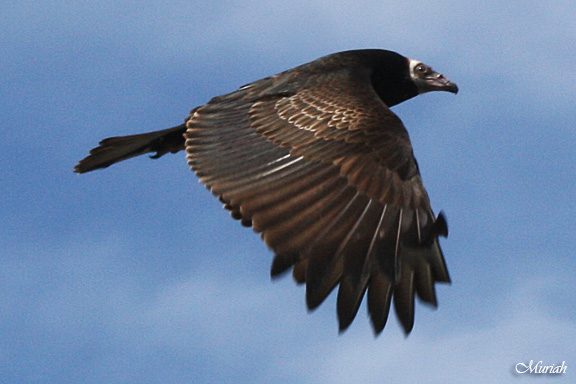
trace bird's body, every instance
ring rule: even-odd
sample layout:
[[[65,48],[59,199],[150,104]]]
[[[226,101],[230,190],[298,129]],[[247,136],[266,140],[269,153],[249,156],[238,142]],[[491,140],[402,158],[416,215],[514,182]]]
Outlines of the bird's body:
[[[76,172],[83,173],[149,152],[156,152],[156,157],[183,149],[187,151],[188,163],[201,180],[225,205],[233,217],[254,228],[275,253],[271,275],[276,276],[291,268],[297,282],[306,283],[308,308],[316,308],[338,284],[338,310],[341,331],[346,329],[353,320],[364,295],[368,291],[368,307],[375,332],[380,333],[385,325],[392,299],[404,331],[409,333],[413,326],[415,293],[425,302],[436,305],[435,282],[450,282],[437,237],[448,234],[444,216],[435,217],[423,185],[407,131],[390,107],[424,92],[439,90],[458,92],[455,85],[423,64],[389,51],[377,50],[360,50],[337,53],[244,86],[232,93],[214,98],[205,105],[195,108],[182,126],[146,134],[106,139],[75,167]]]

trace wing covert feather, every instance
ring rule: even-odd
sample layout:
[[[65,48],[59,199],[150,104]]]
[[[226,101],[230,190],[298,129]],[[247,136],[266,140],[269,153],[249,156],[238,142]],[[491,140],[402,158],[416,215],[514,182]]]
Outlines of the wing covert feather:
[[[369,73],[337,70],[321,76],[309,76],[307,81],[297,80],[307,77],[285,74],[250,84],[231,94],[222,96],[193,111],[187,123],[186,146],[190,165],[207,187],[222,200],[235,217],[252,226],[275,253],[271,274],[276,276],[293,267],[294,278],[307,286],[306,296],[308,307],[314,310],[338,284],[337,309],[341,330],[346,329],[355,317],[364,295],[368,290],[368,307],[375,333],[380,333],[385,326],[392,298],[400,321],[407,333],[412,329],[414,318],[414,295],[435,306],[434,282],[450,281],[437,238],[438,232],[427,194],[422,184],[408,135],[402,123],[378,97],[370,85]]]

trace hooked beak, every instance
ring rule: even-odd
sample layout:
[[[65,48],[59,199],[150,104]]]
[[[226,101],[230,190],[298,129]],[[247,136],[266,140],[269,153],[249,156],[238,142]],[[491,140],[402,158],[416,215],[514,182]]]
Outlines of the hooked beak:
[[[435,91],[447,91],[455,94],[458,93],[458,88],[456,84],[452,82],[442,74],[435,71],[430,67],[416,60],[409,59],[410,75],[411,78],[417,87],[419,94]]]
[[[422,86],[423,92],[436,91],[445,91],[450,92],[456,94],[458,93],[458,89],[457,85],[440,73],[432,71],[432,72],[424,77]]]

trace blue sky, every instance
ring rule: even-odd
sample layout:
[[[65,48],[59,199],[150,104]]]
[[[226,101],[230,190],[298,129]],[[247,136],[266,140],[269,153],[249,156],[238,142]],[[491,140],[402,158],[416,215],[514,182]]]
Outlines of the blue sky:
[[[567,374],[538,381],[573,382],[576,363],[575,203],[576,5],[573,1],[478,2],[473,5],[460,1],[311,1],[295,3],[282,1],[56,2],[18,1],[0,5],[0,69],[1,163],[0,242],[0,383],[271,383],[348,383],[529,382],[536,378],[513,375],[515,363],[541,360],[548,364],[567,363]],[[460,85],[460,94],[433,93],[421,96],[393,108],[407,126],[433,206],[447,214],[451,235],[442,242],[453,284],[438,286],[439,310],[418,305],[414,332],[405,338],[394,316],[379,338],[373,338],[364,305],[349,331],[338,336],[334,294],[311,315],[305,310],[304,289],[287,277],[271,283],[269,270],[272,254],[255,233],[237,224],[188,169],[183,152],[154,161],[141,157],[101,171],[79,176],[71,169],[101,138],[160,129],[180,124],[192,108],[244,84],[337,51],[357,48],[387,48],[427,63]]]

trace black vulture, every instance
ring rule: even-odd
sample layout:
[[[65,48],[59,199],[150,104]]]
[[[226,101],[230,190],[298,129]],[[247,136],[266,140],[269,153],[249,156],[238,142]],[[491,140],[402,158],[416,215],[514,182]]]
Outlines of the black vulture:
[[[106,139],[75,167],[75,173],[85,173],[142,154],[155,152],[154,159],[170,152],[186,151],[189,165],[199,178],[224,204],[234,218],[258,232],[274,253],[271,274],[274,278],[291,269],[295,280],[306,285],[306,300],[309,310],[318,307],[338,284],[337,309],[340,331],[345,330],[353,321],[366,291],[368,310],[375,334],[379,334],[385,326],[392,300],[398,317],[406,334],[411,332],[414,321],[414,299],[416,295],[424,302],[436,306],[435,282],[451,282],[437,237],[448,235],[447,224],[442,214],[435,216],[421,178],[407,130],[390,108],[419,94],[432,91],[458,92],[456,84],[424,64],[391,51],[371,49],[335,53],[275,75],[248,84],[231,93],[213,98],[206,104],[193,109],[183,125],[155,132]]]

